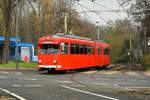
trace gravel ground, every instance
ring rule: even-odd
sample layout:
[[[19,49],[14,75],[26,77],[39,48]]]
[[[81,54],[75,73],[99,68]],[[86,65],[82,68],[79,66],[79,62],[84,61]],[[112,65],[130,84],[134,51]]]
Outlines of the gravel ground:
[[[139,98],[139,100],[150,100],[150,88],[146,88],[148,89],[138,89],[125,91],[120,91],[118,92],[124,95],[128,95]]]
[[[111,64],[110,67],[111,65],[111,70],[120,71],[144,71],[145,70],[143,66],[139,64]]]

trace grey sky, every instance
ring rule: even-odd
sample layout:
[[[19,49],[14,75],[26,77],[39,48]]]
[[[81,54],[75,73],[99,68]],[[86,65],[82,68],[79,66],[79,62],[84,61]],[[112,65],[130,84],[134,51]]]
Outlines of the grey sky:
[[[88,11],[88,10],[84,8],[85,7],[87,8],[93,11],[93,10],[97,11],[106,10],[125,10],[121,7],[120,7],[116,0],[96,0],[94,5],[93,1],[92,3],[91,0],[81,0],[79,3],[83,6],[84,6],[84,7],[81,7],[79,4],[75,4],[75,8],[80,12],[81,11],[82,13],[80,13],[82,19],[88,20],[92,22],[92,23],[96,23],[97,20],[99,23],[99,25],[107,25],[107,22],[110,20],[115,21],[117,19],[122,19],[127,18],[127,14],[124,12],[100,12],[97,14],[90,12],[83,13],[82,10],[83,11]],[[103,18],[103,19],[99,17],[102,16]]]

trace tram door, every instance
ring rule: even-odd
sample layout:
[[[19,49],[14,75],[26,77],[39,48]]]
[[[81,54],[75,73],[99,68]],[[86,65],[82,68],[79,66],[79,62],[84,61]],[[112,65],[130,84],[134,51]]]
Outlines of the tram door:
[[[104,48],[100,47],[97,47],[97,62],[98,66],[103,66],[103,58],[102,49]]]

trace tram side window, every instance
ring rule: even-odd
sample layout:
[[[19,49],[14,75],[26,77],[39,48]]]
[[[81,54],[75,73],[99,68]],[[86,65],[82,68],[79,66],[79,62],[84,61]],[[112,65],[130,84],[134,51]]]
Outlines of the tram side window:
[[[68,54],[68,43],[61,43],[61,53],[64,54]]]
[[[80,54],[84,54],[84,45],[80,45]]]
[[[80,54],[94,54],[94,48],[91,46],[84,45],[80,45]]]
[[[71,44],[70,48],[70,52],[71,54],[75,54],[75,44]]]
[[[87,54],[87,52],[88,48],[87,50],[87,45],[84,45],[84,54]]]
[[[92,49],[91,54],[94,54],[94,47],[92,45]]]
[[[99,55],[100,53],[101,55],[101,47],[98,47],[97,51]]]
[[[70,47],[71,54],[79,54],[79,44],[71,44],[71,49]]]
[[[85,45],[73,44],[71,44],[70,50],[71,54],[94,54],[94,47]]]
[[[94,54],[94,48],[92,46],[88,46],[87,49],[87,54]]]
[[[79,44],[75,44],[75,54],[79,54]]]
[[[109,55],[110,53],[110,52],[109,48],[105,48],[104,51],[104,55]]]

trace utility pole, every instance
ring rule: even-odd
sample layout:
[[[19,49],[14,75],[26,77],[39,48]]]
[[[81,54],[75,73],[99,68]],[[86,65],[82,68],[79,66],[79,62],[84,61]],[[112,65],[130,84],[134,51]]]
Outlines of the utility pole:
[[[100,23],[98,21],[96,22],[97,26],[97,39],[100,40],[100,30],[98,24]]]
[[[68,17],[68,12],[67,12],[64,19],[64,24],[65,34],[69,33],[68,32],[68,25],[67,21]]]
[[[130,49],[129,47],[130,51],[130,63],[132,60],[132,56],[131,58],[132,54],[132,37],[131,32],[129,37],[130,39]]]
[[[19,18],[18,19],[19,15],[18,12],[19,14],[19,7],[17,3],[16,10],[16,58],[15,56],[16,60],[16,70],[18,71],[19,70],[18,57],[18,33],[19,29],[18,31]],[[18,0],[17,1],[18,3]]]
[[[42,24],[41,26],[41,9],[40,0],[38,0],[38,10],[40,23],[39,35],[41,36],[42,33],[41,28]]]
[[[145,26],[144,29],[144,54],[147,54],[147,35],[146,37],[147,33],[147,26]]]
[[[72,0],[70,0],[69,3],[69,10],[70,22],[72,23],[73,26],[72,20],[71,14],[72,8]],[[69,31],[69,35],[73,33],[73,27],[72,25],[72,27]]]
[[[97,31],[98,39],[99,41],[100,39],[100,31],[99,26]]]

